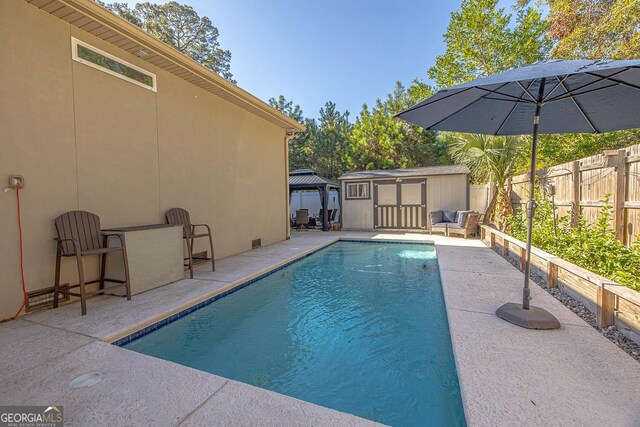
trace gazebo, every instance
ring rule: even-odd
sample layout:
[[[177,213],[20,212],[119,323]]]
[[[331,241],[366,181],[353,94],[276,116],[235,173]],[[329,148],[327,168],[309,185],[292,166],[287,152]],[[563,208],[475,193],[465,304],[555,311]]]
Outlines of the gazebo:
[[[329,179],[318,175],[317,172],[311,169],[297,169],[289,173],[289,195],[290,199],[294,191],[314,190],[319,192],[323,215],[322,216],[322,231],[329,231],[329,217],[327,208],[329,204],[329,192],[332,188],[340,192],[340,185]]]

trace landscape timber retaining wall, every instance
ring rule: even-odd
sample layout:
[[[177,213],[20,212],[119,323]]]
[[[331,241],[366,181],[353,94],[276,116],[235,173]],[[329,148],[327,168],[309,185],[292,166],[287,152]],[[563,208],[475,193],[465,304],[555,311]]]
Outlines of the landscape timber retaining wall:
[[[621,333],[640,344],[640,293],[587,270],[556,256],[534,247],[531,251],[531,272],[545,279],[548,288],[558,288],[583,304],[595,314],[598,327],[605,328],[614,324]],[[491,248],[497,248],[505,258],[516,260],[521,270],[524,270],[526,255],[526,243],[486,225],[481,225],[481,238],[485,244]]]

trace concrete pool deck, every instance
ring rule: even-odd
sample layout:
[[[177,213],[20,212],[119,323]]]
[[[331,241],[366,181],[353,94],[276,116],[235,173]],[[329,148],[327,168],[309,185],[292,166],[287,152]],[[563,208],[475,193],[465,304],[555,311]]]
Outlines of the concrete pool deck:
[[[503,302],[520,300],[522,273],[479,241],[411,233],[300,232],[289,240],[216,261],[216,273],[199,266],[194,279],[187,279],[135,296],[129,303],[122,298],[107,296],[89,299],[88,316],[80,316],[77,303],[27,316],[0,326],[0,404],[45,405],[63,405],[68,425],[361,425],[374,424],[364,419],[117,347],[109,343],[340,239],[432,241],[436,244],[454,350],[467,421],[470,426],[499,425],[640,425],[640,397],[636,391],[640,380],[640,365],[539,287],[533,286],[534,304],[546,308],[560,319],[563,327],[557,331],[529,331],[499,320],[493,313]],[[96,371],[102,373],[103,381],[89,388],[72,390],[67,384],[78,375]]]

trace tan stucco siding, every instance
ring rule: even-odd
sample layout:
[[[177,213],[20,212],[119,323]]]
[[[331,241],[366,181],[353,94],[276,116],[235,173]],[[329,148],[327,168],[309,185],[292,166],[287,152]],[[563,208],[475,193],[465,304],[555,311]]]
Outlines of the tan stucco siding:
[[[158,156],[156,106],[156,94],[93,68],[73,61],[74,103],[77,155],[78,195],[79,207],[83,210],[91,210],[101,216],[105,226],[133,225],[160,220],[157,216],[159,203],[158,184]]]
[[[177,205],[192,206],[192,217],[206,219],[217,231],[217,239],[226,242],[223,246],[219,245],[220,257],[251,249],[251,240],[261,238],[264,245],[285,239],[286,225],[281,219],[287,215],[283,175],[285,177],[284,134],[281,129],[217,97],[178,79],[162,79],[163,72],[158,79],[158,111],[159,137],[158,142],[160,173],[160,208],[162,212]]]
[[[55,255],[53,219],[63,212],[76,209],[92,211],[101,217],[103,228],[163,222],[165,210],[178,205],[190,210],[194,222],[211,224],[217,258],[250,249],[252,239],[261,238],[264,245],[286,238],[286,172],[283,129],[208,92],[194,86],[66,23],[20,0],[8,0],[0,2],[0,122],[0,179],[4,182],[11,173],[25,176],[26,187],[21,193],[25,248],[25,275],[28,291],[53,285]],[[0,252],[0,319],[12,315],[21,303],[15,192],[0,193]],[[71,60],[71,36],[79,39],[157,75],[157,93]],[[62,280],[76,282],[75,271],[69,262],[64,264]]]

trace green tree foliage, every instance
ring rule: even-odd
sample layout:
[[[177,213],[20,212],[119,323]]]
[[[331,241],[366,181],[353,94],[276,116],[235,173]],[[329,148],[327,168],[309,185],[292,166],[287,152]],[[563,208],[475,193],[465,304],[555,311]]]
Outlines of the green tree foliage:
[[[544,168],[568,162],[601,153],[605,150],[620,149],[637,143],[640,139],[640,130],[628,130],[624,131],[609,132],[602,134],[574,134],[552,135],[541,135],[538,150],[538,168]],[[518,170],[523,172],[527,166],[524,162],[520,162]]]
[[[431,88],[420,82],[415,82],[409,89],[405,89],[400,82],[396,82],[395,90],[384,101],[377,99],[375,106],[371,109],[365,104],[353,127],[351,135],[351,151],[355,168],[363,170],[397,168],[413,167],[446,163],[450,162],[444,144],[436,138],[436,134],[392,117],[397,113],[426,98],[432,93]]]
[[[447,31],[444,36],[446,47],[445,53],[437,57],[435,65],[428,70],[429,77],[435,80],[438,87],[447,87],[542,60],[547,56],[552,46],[546,35],[547,26],[540,12],[535,8],[522,4],[517,8],[515,17],[498,6],[498,0],[464,0],[459,10],[452,13]],[[440,137],[448,143],[450,156],[458,163],[469,167],[475,180],[479,182],[491,182],[495,190],[485,221],[493,223],[501,229],[505,227],[504,218],[511,213],[511,204],[504,188],[506,178],[512,174],[519,162],[521,152],[519,148],[521,141],[517,138],[496,138],[480,135],[459,134],[449,135],[443,133]]]
[[[551,53],[551,57],[562,59],[636,59],[640,57],[640,0],[546,0],[546,4],[549,9],[548,20],[548,35],[555,45]],[[545,135],[541,137],[539,152],[540,166],[545,167],[567,162],[599,153],[604,150],[621,148],[637,143],[640,133],[639,129],[600,134]]]
[[[299,123],[303,123],[304,119],[303,116],[303,112],[300,106],[297,104],[294,105],[292,101],[287,101],[283,95],[280,95],[277,99],[273,97],[269,98],[268,102],[270,106],[282,112]]]
[[[375,107],[371,110],[365,105],[354,125],[349,122],[350,112],[339,112],[333,102],[327,102],[321,110],[317,120],[303,117],[301,108],[281,95],[277,98],[269,98],[269,104],[305,125],[306,131],[295,135],[289,143],[289,166],[291,170],[301,168],[310,168],[325,176],[335,179],[346,171],[425,166],[439,164],[449,164],[451,160],[447,152],[446,144],[432,133],[392,117],[398,112],[427,97],[432,92],[429,86],[419,81],[415,81],[409,88],[405,88],[398,82],[393,93],[388,95],[385,101],[378,100]]]
[[[304,124],[306,131],[295,135],[289,143],[289,169],[310,168],[315,170],[321,175],[334,179],[352,168],[350,138],[352,126],[349,122],[349,112],[340,113],[333,102],[327,102],[324,107],[320,109],[318,120],[303,117],[303,112],[299,105],[288,100],[282,94],[277,98],[270,98],[268,102],[271,106],[288,115],[299,122]]]
[[[350,169],[352,164],[350,154],[350,137],[352,126],[349,122],[349,112],[340,113],[333,102],[327,102],[324,107],[320,109],[320,116],[313,143],[315,164],[316,170],[322,175],[335,179]]]
[[[640,2],[636,0],[547,0],[546,3],[550,10],[548,18],[549,26],[548,36],[556,42],[552,53],[554,58],[567,59],[634,59],[640,57]]]
[[[493,197],[488,207],[485,222],[495,224],[497,228],[504,230],[506,225],[505,219],[513,214],[509,195],[505,186],[507,178],[512,175],[515,163],[521,150],[520,138],[514,137],[492,137],[484,135],[455,133],[448,135],[448,142],[449,152],[454,161],[459,164],[464,164],[468,166],[475,181],[483,183],[490,182],[493,188]]]
[[[289,166],[290,170],[312,167],[313,157],[314,151],[313,136],[317,135],[317,125],[313,119],[305,119],[301,107],[297,104],[294,105],[292,101],[288,101],[282,94],[277,98],[271,97],[268,101],[269,105],[299,122],[305,125],[307,131],[300,133],[296,133],[289,142]]]
[[[289,143],[289,166],[290,170],[305,168],[309,168],[317,170],[318,164],[316,161],[315,150],[316,145],[315,142],[319,134],[317,121],[313,119],[304,119],[304,126],[306,127],[306,131],[295,135]]]
[[[459,10],[453,13],[445,36],[446,52],[437,57],[435,66],[429,69],[429,76],[434,79],[439,87],[451,86],[476,78],[549,58],[578,59],[595,59],[608,58],[627,59],[640,57],[640,0],[546,0],[536,3],[525,0],[518,1],[515,8],[515,17],[497,6],[497,0],[464,0]],[[621,148],[635,143],[640,135],[640,130],[596,134],[541,135],[538,156],[538,167],[548,167],[599,153],[604,150]],[[524,172],[528,167],[531,141],[529,137],[522,140],[524,146],[513,166],[514,173]]]
[[[437,57],[435,65],[428,70],[429,77],[435,81],[438,87],[442,88],[465,82],[480,77],[500,72],[514,67],[523,66],[544,59],[552,46],[545,35],[547,26],[540,12],[533,7],[521,6],[517,11],[515,19],[502,8],[497,8],[498,0],[464,0],[459,10],[452,13],[444,40],[447,48],[445,53]]]
[[[549,200],[543,198],[542,194],[536,194],[538,207],[533,221],[532,242],[534,246],[560,257],[568,261],[636,290],[640,291],[640,240],[627,247],[617,240],[615,234],[610,228],[612,213],[612,207],[609,203],[609,197],[605,198],[603,207],[596,224],[589,224],[580,216],[577,227],[570,227],[570,216],[564,216],[556,219],[557,227],[554,231],[554,217],[555,213]],[[510,226],[510,234],[521,240],[526,240],[526,223],[521,212],[517,212],[508,219]]]
[[[119,3],[105,4],[99,1],[103,6],[144,30],[151,35],[168,44],[235,84],[230,68],[231,52],[222,49],[218,40],[219,32],[207,16],[200,17],[196,11],[190,6],[173,1],[162,4],[157,4],[148,2],[138,3],[131,7],[126,3]]]

